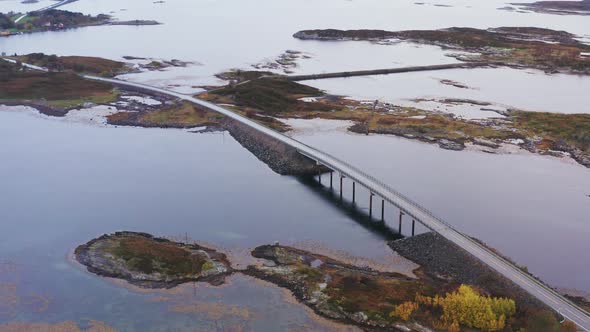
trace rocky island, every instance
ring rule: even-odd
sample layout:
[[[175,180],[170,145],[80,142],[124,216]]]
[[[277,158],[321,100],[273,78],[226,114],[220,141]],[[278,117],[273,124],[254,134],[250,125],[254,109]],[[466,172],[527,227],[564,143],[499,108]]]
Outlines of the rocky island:
[[[195,244],[180,243],[161,238],[156,238],[146,233],[126,232],[117,232],[113,234],[104,235],[76,248],[74,257],[91,272],[101,276],[123,279],[135,285],[147,288],[168,288],[190,281],[202,281],[217,285],[222,284],[226,275],[232,274],[232,269],[225,255],[214,250]]]
[[[95,16],[74,12],[56,9],[47,9],[49,10],[33,11],[26,14],[10,12],[11,13],[0,13],[0,37],[27,33],[31,33],[45,31],[53,31],[90,26],[111,25],[156,25],[161,23],[151,20],[141,20],[119,21],[113,20],[110,15],[100,14]]]
[[[517,8],[538,12],[551,14],[568,15],[590,15],[590,0],[580,0],[578,1],[540,1],[529,3],[512,3],[510,4],[519,7]]]
[[[590,50],[590,46],[579,41],[576,35],[567,32],[535,27],[504,27],[484,29],[457,27],[452,27],[447,29],[433,30],[416,30],[396,31],[374,30],[346,30],[328,29],[306,30],[297,32],[293,36],[298,39],[331,41],[346,40],[364,40],[380,42],[391,40],[402,40],[425,44],[431,44],[463,52],[468,52],[471,54],[452,54],[451,56],[463,61],[472,61],[519,68],[533,68],[551,72],[560,72],[590,75],[590,57],[585,56]]]

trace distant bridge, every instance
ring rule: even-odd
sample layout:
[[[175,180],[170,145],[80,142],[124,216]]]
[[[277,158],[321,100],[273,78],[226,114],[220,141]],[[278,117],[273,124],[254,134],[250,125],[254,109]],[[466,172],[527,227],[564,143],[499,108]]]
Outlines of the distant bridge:
[[[15,19],[14,23],[17,23],[23,19],[27,16],[32,13],[38,13],[52,9],[54,9],[69,3],[77,1],[78,0],[64,0],[57,3],[44,7],[40,9],[29,12],[22,15],[16,19]]]
[[[181,99],[222,114],[259,132],[275,139],[295,149],[303,155],[327,167],[338,175],[340,194],[342,198],[344,178],[353,182],[353,189],[357,183],[369,190],[371,203],[370,214],[372,214],[372,205],[373,195],[397,207],[400,211],[399,220],[400,229],[403,216],[407,215],[414,222],[418,222],[465,250],[500,274],[507,278],[560,314],[577,325],[580,329],[590,332],[590,314],[557,292],[523,271],[512,263],[466,235],[460,232],[425,208],[388,185],[352,165],[329,154],[278,132],[232,111],[209,102],[198,99],[192,96],[161,88],[122,80],[85,75],[80,75],[86,79],[110,83],[119,87],[150,93],[170,96]],[[25,64],[25,66],[39,70],[48,71],[43,68]]]
[[[398,73],[402,73],[424,71],[430,71],[451,69],[468,68],[485,67],[490,66],[490,63],[478,62],[461,62],[463,63],[442,64],[438,65],[418,66],[404,67],[381,69],[350,71],[337,72],[301,75],[280,76],[280,78],[292,81],[298,81],[311,80],[335,78],[342,78],[358,76],[383,75]]]

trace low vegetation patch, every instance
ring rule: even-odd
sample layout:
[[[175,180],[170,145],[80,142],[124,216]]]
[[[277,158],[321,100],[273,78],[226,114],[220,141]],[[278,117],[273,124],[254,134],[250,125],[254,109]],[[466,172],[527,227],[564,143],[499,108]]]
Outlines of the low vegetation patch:
[[[391,330],[403,325],[411,329],[415,328],[417,323],[442,331],[480,330],[485,331],[503,331],[508,330],[533,331],[528,328],[529,313],[540,313],[539,309],[526,303],[521,306],[512,298],[497,296],[482,287],[458,283],[453,278],[432,276],[421,268],[415,271],[419,278],[413,279],[399,274],[382,272],[352,266],[324,256],[293,248],[276,245],[256,247],[251,254],[255,257],[272,261],[273,265],[251,266],[246,273],[269,281],[290,289],[299,299],[323,316],[355,324],[368,329]],[[557,322],[555,315],[550,314],[551,322]]]
[[[118,232],[113,234],[102,236],[76,248],[75,253],[77,260],[88,268],[92,272],[104,276],[124,279],[134,284],[148,288],[158,288],[171,287],[187,281],[207,281],[214,284],[221,284],[224,280],[224,276],[232,272],[225,255],[204,247],[195,244],[179,243],[160,238],[155,238],[149,234],[130,232]]]
[[[112,85],[105,83],[87,80],[73,73],[63,72],[52,72],[48,73],[26,70],[19,65],[6,62],[0,60],[0,101],[21,101],[26,104],[33,104],[68,110],[82,106],[85,102],[100,103],[107,103],[115,101],[118,96],[118,92]]]
[[[79,13],[55,9],[52,9],[40,12],[29,12],[26,17],[16,23],[14,21],[23,14],[21,13],[0,13],[0,28],[4,30],[5,34],[27,33],[32,32],[52,30],[58,30],[84,26],[105,24],[110,21],[110,16],[101,14],[96,16],[86,15]]]
[[[272,78],[258,78],[260,79],[248,80],[238,85],[230,85],[212,92],[213,94],[226,97],[233,103],[238,106],[256,109],[270,114],[285,113],[291,113],[302,109],[321,110],[326,111],[330,109],[322,105],[314,104],[310,105],[298,99],[306,97],[316,97],[324,95],[321,90],[305,85],[290,81]],[[255,77],[251,72],[244,72],[249,75],[243,77]]]
[[[220,114],[200,108],[188,102],[181,102],[174,105],[153,110],[140,111],[136,112],[121,112],[110,115],[106,118],[109,124],[148,127],[177,128],[189,128],[203,126],[217,126],[222,117]]]
[[[561,145],[570,145],[590,154],[590,114],[567,114],[536,112],[530,112],[514,111],[511,115],[516,127],[531,135],[541,136],[545,140],[544,144],[548,144],[549,149],[555,147],[558,151]]]
[[[46,68],[52,71],[73,71],[77,73],[82,73],[110,77],[127,72],[130,70],[125,63],[96,57],[74,56],[64,56],[48,55],[41,53],[32,53],[30,54],[14,57],[13,59],[26,63],[41,67]]]

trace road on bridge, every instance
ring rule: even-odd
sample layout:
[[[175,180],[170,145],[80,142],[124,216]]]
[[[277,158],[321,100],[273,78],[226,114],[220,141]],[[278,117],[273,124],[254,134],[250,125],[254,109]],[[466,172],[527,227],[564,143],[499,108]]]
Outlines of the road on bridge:
[[[85,75],[80,76],[92,80],[106,82],[125,88],[170,96],[185,100],[222,114],[294,148],[300,153],[336,171],[367,188],[373,193],[378,195],[430,229],[462,248],[499,273],[513,282],[585,331],[590,332],[590,314],[513,264],[474,240],[470,237],[456,230],[449,224],[437,217],[425,208],[372,176],[353,166],[333,156],[273,130],[232,111],[209,102],[198,99],[192,96],[165,89],[128,81]],[[34,69],[47,71],[46,69],[24,64]]]

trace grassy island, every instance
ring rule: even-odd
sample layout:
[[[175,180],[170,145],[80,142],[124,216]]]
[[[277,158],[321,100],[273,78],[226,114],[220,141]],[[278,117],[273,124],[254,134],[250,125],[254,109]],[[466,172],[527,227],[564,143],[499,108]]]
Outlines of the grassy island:
[[[43,113],[53,115],[65,115],[68,110],[80,107],[85,103],[108,103],[116,100],[118,96],[118,90],[109,84],[84,79],[74,73],[66,72],[43,72],[28,70],[19,64],[0,60],[0,103],[14,105],[28,105],[36,107]]]
[[[102,276],[124,279],[133,284],[148,288],[168,288],[189,281],[205,281],[215,284],[223,283],[225,275],[231,273],[231,268],[224,254],[219,253],[211,249],[194,244],[180,243],[160,238],[156,238],[148,234],[131,232],[119,232],[102,236],[76,248],[75,253],[77,260],[87,267],[89,271]]]
[[[4,36],[15,34],[36,32],[40,31],[61,30],[71,28],[105,24],[110,21],[110,16],[101,14],[96,16],[86,15],[80,13],[54,9],[37,12],[30,12],[23,18],[17,22],[14,22],[24,14],[20,13],[0,13],[0,34]]]

